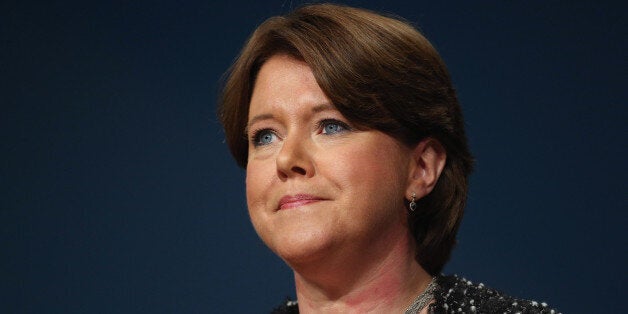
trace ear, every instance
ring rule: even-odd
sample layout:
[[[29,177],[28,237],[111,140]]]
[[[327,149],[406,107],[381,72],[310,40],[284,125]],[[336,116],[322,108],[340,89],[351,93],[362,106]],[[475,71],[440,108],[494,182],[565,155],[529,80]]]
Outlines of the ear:
[[[416,199],[420,199],[430,193],[436,184],[446,163],[446,152],[443,146],[438,140],[431,138],[425,138],[414,147],[411,163],[409,170],[408,187],[406,191],[406,199],[411,200],[414,192],[416,195]]]

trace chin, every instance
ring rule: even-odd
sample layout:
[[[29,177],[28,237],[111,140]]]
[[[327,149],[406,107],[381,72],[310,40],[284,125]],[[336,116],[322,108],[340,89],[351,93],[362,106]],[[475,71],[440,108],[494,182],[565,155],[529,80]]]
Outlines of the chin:
[[[295,232],[287,232],[280,235],[274,235],[272,242],[266,244],[289,265],[294,268],[296,266],[317,261],[328,256],[333,249],[333,239],[327,234],[319,230],[315,231],[309,231],[302,230]]]

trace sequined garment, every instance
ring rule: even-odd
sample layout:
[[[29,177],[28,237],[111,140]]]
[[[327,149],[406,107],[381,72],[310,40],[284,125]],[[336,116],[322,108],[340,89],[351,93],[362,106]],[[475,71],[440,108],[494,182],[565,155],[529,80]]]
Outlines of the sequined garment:
[[[438,287],[434,293],[435,302],[429,305],[428,312],[433,314],[458,313],[504,313],[513,314],[517,313],[526,314],[559,314],[559,312],[548,307],[547,303],[519,299],[511,297],[493,289],[488,288],[482,284],[475,284],[463,278],[456,276],[439,276],[436,278]],[[297,302],[288,300],[282,305],[274,310],[271,314],[279,314],[283,313],[294,314],[299,313]]]

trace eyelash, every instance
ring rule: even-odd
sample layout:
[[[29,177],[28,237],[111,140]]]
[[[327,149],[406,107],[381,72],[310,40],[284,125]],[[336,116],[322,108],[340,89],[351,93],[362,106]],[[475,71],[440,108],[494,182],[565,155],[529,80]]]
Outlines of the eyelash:
[[[318,124],[318,129],[322,131],[324,131],[325,126],[329,125],[330,124],[336,124],[340,126],[340,127],[344,130],[339,132],[349,131],[352,129],[345,123],[336,119],[322,119]]]
[[[335,135],[335,134],[352,130],[347,123],[341,121],[336,119],[321,119],[317,124],[317,128],[320,132],[320,134],[326,134],[328,133],[323,133],[326,126],[331,124],[335,124],[341,127],[343,129],[337,133],[327,134],[330,135]],[[261,143],[261,136],[267,131],[273,134],[273,136],[278,136],[276,131],[269,128],[263,128],[254,131],[251,136],[250,140],[255,147],[268,145]]]
[[[273,134],[272,135],[277,137],[277,133],[273,130],[268,128],[261,128],[263,129],[255,130],[252,134],[250,140],[254,147],[263,146],[267,145],[260,142],[261,140],[261,136],[267,131],[268,131]]]

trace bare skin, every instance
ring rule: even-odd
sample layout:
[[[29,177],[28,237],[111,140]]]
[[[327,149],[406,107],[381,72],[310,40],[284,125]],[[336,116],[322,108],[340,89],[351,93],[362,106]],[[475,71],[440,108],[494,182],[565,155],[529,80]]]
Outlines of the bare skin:
[[[260,68],[251,99],[248,124],[249,148],[246,183],[249,212],[254,228],[266,245],[284,260],[294,271],[300,313],[402,313],[427,286],[431,278],[416,261],[415,243],[407,225],[407,212],[404,201],[416,194],[417,200],[431,192],[444,166],[446,156],[438,141],[427,138],[412,148],[377,130],[356,130],[333,106],[317,84],[308,65],[284,55],[275,55]]]
[[[361,256],[362,261],[369,259],[376,262],[365,264],[358,267],[338,267],[330,272],[331,276],[325,276],[321,267],[304,267],[295,269],[295,276],[300,313],[403,313],[418,295],[423,292],[431,280],[431,276],[422,269],[412,256],[412,242],[402,236],[397,245],[391,246],[384,257],[377,259],[370,254]],[[427,307],[420,312],[427,313]],[[384,240],[380,245],[385,245]]]

